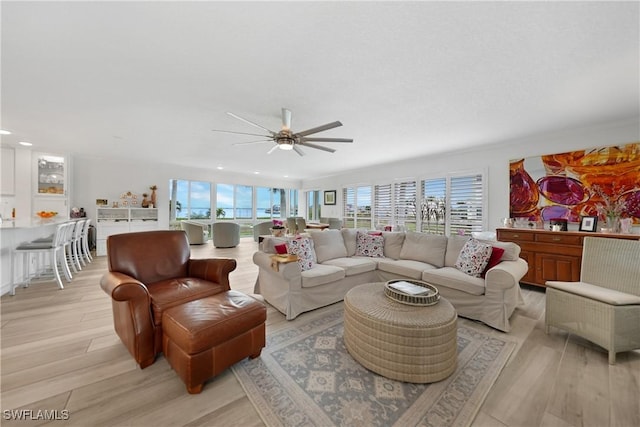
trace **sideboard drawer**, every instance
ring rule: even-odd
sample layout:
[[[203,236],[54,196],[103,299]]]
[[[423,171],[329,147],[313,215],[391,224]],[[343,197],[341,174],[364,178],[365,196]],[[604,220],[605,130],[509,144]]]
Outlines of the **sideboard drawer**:
[[[534,241],[535,234],[528,232],[521,232],[515,231],[499,230],[499,240],[504,241],[520,242],[521,241]]]
[[[578,235],[565,235],[560,232],[554,232],[556,233],[535,234],[535,241],[539,242],[552,243],[572,245],[582,245],[583,237]]]

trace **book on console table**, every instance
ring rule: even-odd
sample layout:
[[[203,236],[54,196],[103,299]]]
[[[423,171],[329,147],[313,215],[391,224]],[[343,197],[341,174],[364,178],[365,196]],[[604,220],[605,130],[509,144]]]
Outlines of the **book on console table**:
[[[416,296],[421,295],[419,296],[431,294],[432,292],[430,289],[404,281],[397,281],[399,282],[390,283],[388,286],[398,291],[409,295]]]

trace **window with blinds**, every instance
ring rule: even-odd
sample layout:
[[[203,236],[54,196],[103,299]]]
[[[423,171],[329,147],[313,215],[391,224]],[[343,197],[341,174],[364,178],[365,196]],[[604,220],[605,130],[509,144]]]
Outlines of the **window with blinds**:
[[[450,212],[450,234],[462,234],[469,235],[473,232],[479,232],[483,230],[483,199],[484,187],[481,173],[477,175],[453,177],[450,178],[450,202],[449,206]]]
[[[355,211],[356,207],[355,202],[355,188],[343,188],[343,227],[348,228],[355,228]]]
[[[343,226],[349,228],[372,228],[372,190],[371,186],[343,187]]]
[[[426,233],[451,235],[458,234],[469,235],[475,231],[482,231],[484,227],[484,187],[482,174],[459,176],[449,176],[445,178],[428,179],[421,181],[421,230]]]
[[[422,196],[421,205],[421,231],[426,233],[444,235],[446,231],[446,214],[447,210],[446,195],[446,178],[438,178],[436,179],[429,179],[421,181],[421,192]]]
[[[385,184],[383,185],[375,185],[374,190],[374,208],[373,206],[375,228],[380,230],[383,226],[392,224],[393,217],[392,212],[393,212],[392,205],[392,184]]]
[[[416,181],[404,181],[402,182],[395,182],[393,185],[393,201],[394,221],[396,225],[400,226],[401,231],[403,226],[405,230],[416,231],[417,210],[417,200]]]

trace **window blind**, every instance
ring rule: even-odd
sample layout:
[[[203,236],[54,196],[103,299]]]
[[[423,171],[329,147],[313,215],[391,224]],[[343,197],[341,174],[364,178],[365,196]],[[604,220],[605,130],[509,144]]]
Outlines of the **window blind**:
[[[483,230],[483,222],[484,208],[483,197],[484,189],[482,175],[477,174],[468,176],[451,177],[450,182],[450,202],[449,206],[450,212],[450,234],[462,234],[469,235],[473,232],[479,232]]]
[[[436,179],[429,179],[421,181],[421,192],[422,196],[421,207],[421,231],[426,233],[444,235],[446,231],[446,178],[438,178]]]

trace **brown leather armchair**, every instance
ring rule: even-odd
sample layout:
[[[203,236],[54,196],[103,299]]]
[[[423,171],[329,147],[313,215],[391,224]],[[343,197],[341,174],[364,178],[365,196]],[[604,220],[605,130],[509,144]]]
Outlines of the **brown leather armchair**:
[[[166,309],[191,301],[211,296],[230,289],[229,275],[236,267],[236,260],[224,258],[208,259],[190,259],[190,251],[188,239],[184,231],[151,231],[113,235],[107,238],[108,271],[101,279],[100,285],[105,292],[111,296],[115,330],[124,344],[142,369],[152,364],[157,354],[162,352],[162,314]]]

